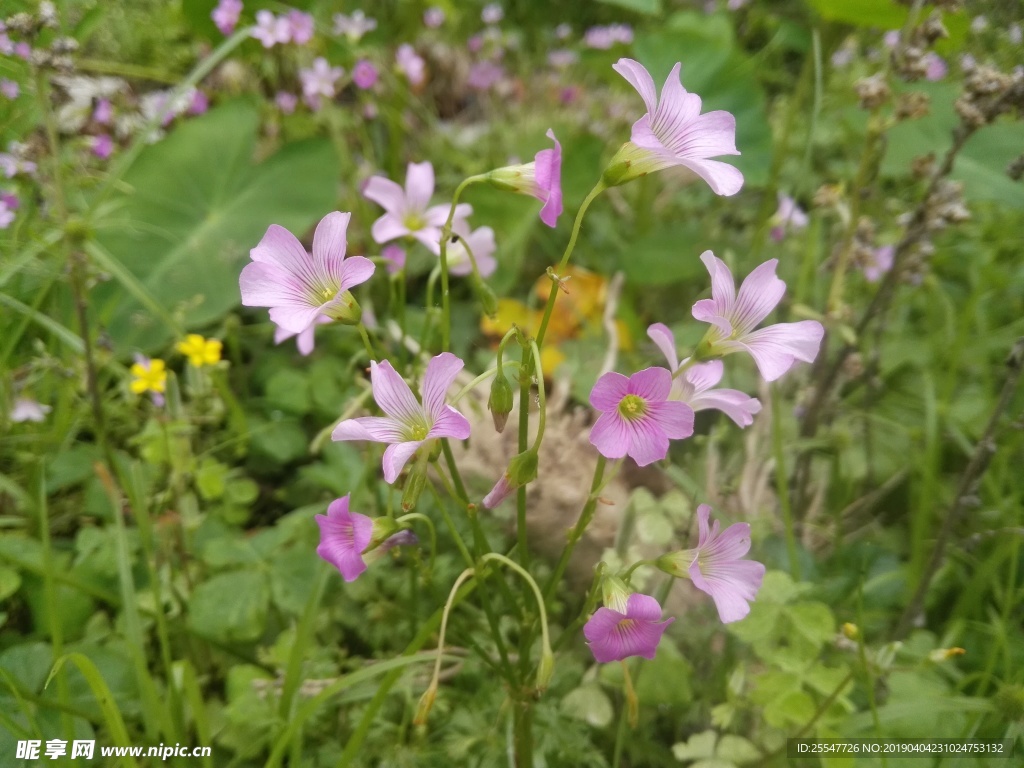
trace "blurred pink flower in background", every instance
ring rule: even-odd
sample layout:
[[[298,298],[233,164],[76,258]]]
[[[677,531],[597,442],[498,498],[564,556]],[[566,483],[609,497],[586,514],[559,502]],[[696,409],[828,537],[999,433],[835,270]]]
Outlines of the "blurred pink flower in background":
[[[315,25],[313,17],[309,14],[293,9],[288,12],[286,19],[289,26],[289,37],[291,42],[298,45],[304,45],[310,41],[313,37],[315,29]]]
[[[91,138],[91,150],[94,155],[101,159],[108,159],[111,155],[113,151],[114,145],[113,141],[110,135],[106,134],[100,134]]]
[[[945,78],[948,72],[948,66],[943,58],[932,52],[926,55],[927,63],[925,73],[925,78],[930,81],[937,81]]]
[[[269,10],[261,10],[256,13],[256,26],[251,35],[260,41],[265,48],[270,48],[277,44],[289,43],[292,35],[290,23],[286,17],[277,17]]]
[[[402,72],[412,85],[417,86],[423,83],[425,79],[425,62],[423,58],[418,55],[413,47],[410,44],[406,43],[399,46],[396,52],[396,63],[400,72]]]
[[[634,37],[632,26],[624,24],[612,24],[605,26],[595,26],[588,29],[584,35],[584,44],[588,47],[595,49],[604,50],[610,49],[614,44],[632,44]]]
[[[350,14],[338,13],[334,15],[334,34],[343,35],[351,42],[357,42],[366,34],[377,28],[377,21],[373,18],[367,17],[362,10],[356,9]]]
[[[771,234],[772,239],[779,243],[784,238],[790,228],[797,230],[805,228],[809,221],[807,214],[799,207],[794,199],[783,193],[778,192],[778,208],[771,220],[772,225]]]
[[[406,261],[406,251],[401,247],[395,244],[388,244],[382,250],[381,255],[387,262],[386,267],[389,274],[395,274],[404,269]]]
[[[220,32],[225,35],[230,35],[234,30],[239,20],[240,15],[243,8],[243,4],[241,0],[221,0],[212,12],[211,17]]]
[[[284,91],[280,91],[275,96],[275,103],[280,110],[285,114],[292,114],[298,103],[298,97],[294,94]]]
[[[503,8],[497,3],[490,3],[484,7],[481,14],[481,18],[484,23],[490,25],[496,24],[503,20],[504,16]]]
[[[112,103],[109,99],[103,98],[98,101],[93,112],[92,117],[93,121],[101,125],[109,125],[113,119],[113,107]]]
[[[887,272],[892,268],[894,260],[895,251],[895,247],[891,245],[886,245],[874,249],[869,260],[862,267],[865,279],[870,282],[876,282]]]
[[[32,398],[20,397],[15,399],[13,406],[9,414],[10,420],[15,423],[32,422],[41,422],[45,420],[47,414],[52,411],[51,406],[42,404]]]
[[[423,17],[423,22],[426,27],[433,29],[440,27],[444,22],[446,17],[443,9],[435,6],[425,10]]]
[[[358,88],[365,90],[370,88],[377,82],[379,75],[375,66],[369,61],[365,59],[360,59],[354,66],[352,74],[352,80]]]
[[[20,87],[18,83],[6,78],[0,78],[0,94],[7,98],[12,100],[17,98],[20,93]]]

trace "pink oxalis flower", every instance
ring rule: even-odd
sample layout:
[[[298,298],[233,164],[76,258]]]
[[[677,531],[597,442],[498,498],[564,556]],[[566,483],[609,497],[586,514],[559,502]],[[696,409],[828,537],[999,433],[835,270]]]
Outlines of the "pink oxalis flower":
[[[234,30],[239,20],[240,15],[243,8],[243,4],[241,0],[221,0],[212,12],[211,17],[220,32],[225,35],[230,35]]]
[[[441,231],[450,211],[450,205],[429,206],[435,183],[433,165],[428,162],[408,164],[405,188],[382,176],[374,176],[369,179],[363,191],[364,196],[383,207],[386,213],[375,221],[371,230],[374,240],[381,244],[406,236],[414,237],[430,249],[433,253],[438,254]],[[455,220],[467,218],[473,212],[469,204],[460,204],[456,207]]]
[[[788,229],[799,230],[805,228],[809,221],[807,214],[801,209],[793,198],[780,192],[778,196],[778,208],[772,219],[773,226],[771,232],[772,239],[778,242],[784,239]]]
[[[773,381],[784,375],[797,361],[814,362],[825,330],[819,322],[810,320],[791,323],[782,323],[754,330],[777,306],[786,290],[785,283],[774,274],[778,262],[775,258],[758,266],[744,281],[737,295],[733,275],[727,266],[709,250],[700,257],[711,274],[712,298],[699,300],[692,308],[693,318],[712,324],[700,345],[701,357],[716,357],[743,351],[751,354],[764,380]]]
[[[583,632],[596,661],[605,663],[622,660],[632,656],[640,656],[649,660],[655,657],[657,647],[667,627],[675,620],[671,617],[661,621],[662,609],[655,597],[633,592],[626,598],[620,595],[613,599],[611,607],[605,606],[598,609],[584,626]]]
[[[761,410],[761,402],[738,390],[714,387],[721,381],[725,366],[717,359],[708,362],[692,364],[680,375],[674,378],[670,399],[677,399],[689,405],[694,412],[710,409],[720,410],[742,428],[753,424],[753,416]],[[649,325],[648,335],[665,355],[670,371],[675,373],[681,365],[686,364],[689,360],[678,361],[674,336],[668,327],[660,323]]]
[[[449,243],[446,249],[446,257],[450,274],[462,276],[472,273],[472,265],[467,249],[473,254],[480,276],[486,278],[493,274],[497,267],[497,262],[493,255],[496,249],[494,229],[484,226],[472,231],[466,219],[453,221],[452,233],[457,236],[459,240]]]
[[[427,366],[422,388],[422,405],[414,396],[409,386],[388,361],[371,362],[371,381],[374,398],[385,417],[364,417],[342,421],[333,431],[331,440],[340,441],[358,440],[389,443],[383,457],[384,479],[393,484],[410,458],[424,443],[439,438],[450,437],[462,440],[470,436],[470,423],[460,412],[445,403],[446,392],[463,366],[463,361],[451,353],[445,352],[433,358]]]
[[[591,432],[590,441],[605,458],[617,459],[629,455],[641,467],[665,458],[670,440],[688,438],[693,432],[693,410],[688,404],[668,400],[672,387],[672,375],[665,368],[651,367],[627,377],[615,372],[606,373],[596,383],[590,395],[590,404],[601,413]]]
[[[396,64],[398,68],[405,76],[413,86],[419,86],[425,81],[426,75],[426,63],[424,59],[418,55],[413,47],[409,43],[404,43],[397,48],[396,53]]]
[[[362,10],[356,9],[349,15],[341,13],[335,14],[333,18],[334,24],[334,34],[343,35],[352,43],[358,42],[363,36],[377,28],[377,21],[373,18],[367,17]]]
[[[278,17],[268,10],[261,10],[256,13],[256,26],[253,30],[252,36],[259,40],[265,48],[270,48],[277,44],[284,44],[290,42],[292,35],[291,25],[287,17],[282,16]]]
[[[42,404],[32,398],[20,397],[14,400],[13,406],[9,414],[10,420],[15,423],[30,422],[41,422],[45,420],[47,414],[51,412],[51,406]]]
[[[365,59],[360,59],[354,66],[352,74],[353,81],[358,88],[365,90],[370,88],[375,85],[378,79],[378,72],[375,66],[369,61]]]
[[[327,509],[327,515],[317,515],[315,519],[320,528],[321,540],[317,550],[317,555],[337,568],[347,583],[353,581],[366,570],[367,566],[363,559],[362,554],[370,544],[373,531],[373,519],[361,514],[350,512],[349,507],[350,494],[345,496],[332,502]]]
[[[863,265],[862,269],[866,280],[870,282],[878,282],[884,274],[891,270],[894,262],[895,248],[893,245],[886,245],[874,249],[868,259]]]
[[[315,23],[312,15],[293,9],[288,12],[286,19],[289,27],[289,37],[291,42],[298,45],[305,45],[313,38],[315,29]]]
[[[240,284],[243,305],[270,307],[270,319],[288,332],[299,334],[309,328],[320,315],[351,324],[359,321],[360,309],[348,290],[372,277],[375,266],[370,260],[360,256],[345,258],[347,246],[347,229],[351,213],[333,212],[324,217],[315,230],[311,254],[307,253],[297,238],[286,229],[278,225],[271,225],[258,245],[250,251],[251,262],[241,271]]]
[[[555,227],[559,216],[563,210],[563,204],[561,184],[561,167],[562,161],[561,146],[551,129],[547,129],[546,136],[554,142],[554,147],[542,150],[536,154],[534,162],[525,164],[500,168],[488,173],[487,177],[490,183],[499,188],[535,197],[543,203],[540,213],[541,220],[550,227]]]
[[[748,553],[751,545],[749,523],[736,523],[721,533],[718,520],[709,528],[710,505],[702,504],[697,509],[699,536],[697,547],[665,555],[657,561],[658,567],[674,576],[690,578],[696,587],[713,598],[722,623],[738,621],[749,613],[749,602],[753,600],[761,586],[766,567],[759,562],[741,559]]]
[[[659,100],[652,76],[639,62],[623,57],[613,67],[640,93],[648,110],[632,127],[631,140],[616,154],[605,173],[606,184],[620,184],[642,175],[675,166],[686,167],[704,179],[716,194],[727,196],[737,193],[743,185],[743,174],[731,165],[710,159],[722,155],[739,155],[735,143],[736,124],[734,116],[727,111],[713,111],[701,115],[701,97],[685,90],[680,81],[680,63],[676,63],[666,80]]]

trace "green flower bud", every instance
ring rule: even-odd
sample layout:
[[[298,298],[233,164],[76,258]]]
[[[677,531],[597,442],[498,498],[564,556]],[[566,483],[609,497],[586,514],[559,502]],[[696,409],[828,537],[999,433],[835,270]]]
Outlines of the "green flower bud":
[[[330,318],[346,325],[357,325],[361,319],[361,308],[350,291],[345,291],[341,294],[339,302],[328,307],[323,313]]]
[[[474,272],[470,279],[471,286],[484,314],[492,318],[496,317],[498,309],[497,297],[488,284]]]
[[[519,487],[535,480],[537,476],[539,459],[536,448],[531,448],[511,458],[507,473],[510,484],[514,487]]]
[[[491,412],[496,432],[501,433],[504,429],[513,406],[513,390],[508,380],[500,369],[492,381],[488,402],[488,408]]]
[[[539,693],[545,691],[549,686],[554,670],[554,656],[549,648],[544,648],[542,652],[536,675],[535,685]]]
[[[381,517],[373,519],[373,524],[370,542],[364,552],[370,552],[378,547],[398,530],[400,526],[394,519],[387,517]]]

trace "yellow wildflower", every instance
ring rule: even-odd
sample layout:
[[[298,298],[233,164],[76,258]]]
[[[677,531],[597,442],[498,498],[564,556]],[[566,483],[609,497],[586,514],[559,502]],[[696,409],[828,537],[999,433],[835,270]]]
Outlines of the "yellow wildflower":
[[[222,341],[214,339],[206,339],[198,334],[188,334],[185,341],[179,342],[176,346],[176,350],[188,357],[190,364],[198,368],[207,365],[213,365],[220,361],[222,349]]]
[[[153,359],[137,358],[137,362],[132,365],[130,372],[135,378],[131,381],[130,386],[132,392],[138,394],[149,392],[160,394],[165,391],[167,375],[164,361],[160,359]]]

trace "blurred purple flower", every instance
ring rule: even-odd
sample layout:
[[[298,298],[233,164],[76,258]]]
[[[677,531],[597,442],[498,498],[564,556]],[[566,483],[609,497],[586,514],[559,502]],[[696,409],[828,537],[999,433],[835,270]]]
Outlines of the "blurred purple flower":
[[[897,29],[893,30],[890,30],[885,33],[883,37],[883,43],[886,48],[893,49],[898,46],[901,38],[901,31]]]
[[[895,247],[891,245],[886,245],[874,249],[869,260],[862,267],[864,275],[866,280],[873,283],[879,281],[883,274],[891,270],[894,261],[895,251]]]
[[[568,67],[577,62],[579,57],[574,51],[567,49],[558,49],[551,51],[548,55],[548,64],[557,69],[563,69]]]
[[[657,647],[667,627],[675,620],[671,617],[661,622],[662,608],[654,597],[638,593],[631,593],[623,604],[612,607],[600,607],[586,623],[583,630],[584,635],[597,662],[604,663],[623,660],[632,656],[640,656],[649,660],[655,657]]]
[[[315,29],[315,23],[312,15],[293,9],[288,12],[286,19],[289,27],[289,37],[291,42],[298,45],[305,45],[313,38]]]
[[[771,220],[773,226],[771,232],[772,239],[778,242],[784,239],[788,229],[800,230],[806,227],[809,221],[806,213],[800,208],[792,197],[778,192],[778,208]]]
[[[256,13],[256,26],[252,33],[253,37],[259,40],[265,48],[270,48],[277,44],[289,43],[292,36],[291,25],[285,16],[277,17],[269,10],[261,10]]]
[[[0,229],[7,229],[16,217],[14,211],[19,207],[19,200],[15,195],[4,192],[0,192]]]
[[[406,250],[395,244],[388,244],[382,250],[381,255],[387,262],[386,268],[389,274],[396,274],[404,269],[406,261]]]
[[[282,113],[291,115],[293,113],[298,103],[298,97],[294,94],[284,91],[280,91],[275,96],[275,103]]]
[[[693,410],[685,403],[668,400],[672,386],[671,372],[663,368],[651,367],[627,377],[615,372],[605,373],[594,385],[589,398],[591,406],[601,413],[590,434],[590,441],[605,458],[617,459],[629,455],[641,467],[665,458],[668,452],[670,439],[685,439],[693,433]]]
[[[481,14],[481,18],[484,23],[488,25],[497,24],[503,20],[504,14],[502,7],[497,3],[490,3],[484,7]]]
[[[378,80],[378,72],[375,66],[369,61],[365,59],[361,59],[355,65],[353,69],[352,76],[353,81],[358,88],[365,90],[371,88]]]
[[[496,246],[493,228],[485,226],[472,230],[466,219],[459,219],[453,222],[452,229],[454,235],[458,236],[458,241],[449,243],[446,249],[446,257],[450,273],[461,276],[471,274],[472,264],[466,249],[467,245],[475,260],[481,277],[487,278],[496,271],[497,263],[493,256]]]
[[[350,213],[333,212],[324,217],[315,230],[311,256],[291,232],[276,224],[270,226],[258,245],[249,252],[252,262],[244,267],[240,276],[240,287],[243,306],[270,307],[270,320],[292,333],[302,333],[321,315],[346,322],[356,322],[351,313],[356,302],[347,291],[371,278],[375,268],[371,261],[361,256],[346,257],[347,235]]]
[[[209,109],[209,101],[207,95],[202,91],[197,89],[194,93],[187,110],[187,114],[195,116],[204,114]]]
[[[442,227],[447,219],[451,206],[447,204],[429,206],[435,184],[433,167],[430,162],[408,164],[405,188],[382,176],[372,176],[367,182],[363,191],[364,196],[385,209],[385,214],[376,220],[372,227],[372,236],[377,243],[383,244],[401,237],[412,236],[438,255]],[[455,220],[467,218],[473,212],[469,204],[460,204],[456,207]]]
[[[490,89],[500,82],[505,77],[505,70],[501,65],[489,60],[484,60],[473,63],[470,67],[466,82],[467,86],[476,90],[484,91]]]
[[[10,420],[15,423],[32,422],[41,422],[45,420],[47,414],[52,411],[52,407],[48,405],[42,404],[31,398],[21,397],[15,399],[13,406],[9,414]]]
[[[336,93],[335,83],[344,75],[344,69],[340,67],[332,67],[324,57],[317,57],[310,68],[299,70],[299,76],[302,86],[304,97],[308,100],[313,99],[318,100],[321,96],[330,99],[334,97]]]
[[[423,83],[425,79],[425,62],[423,58],[418,55],[410,44],[406,43],[399,46],[396,52],[396,63],[399,69],[414,87]]]
[[[943,58],[932,52],[929,52],[926,57],[927,65],[926,63],[925,78],[931,82],[942,80],[948,74],[948,66]]]
[[[613,24],[605,26],[595,26],[588,29],[584,36],[584,44],[593,49],[606,50],[617,44],[632,44],[634,37],[632,27],[625,24]]]
[[[570,24],[566,23],[561,23],[555,28],[554,33],[557,40],[566,40],[572,35],[572,28]]]
[[[221,0],[211,14],[211,17],[220,32],[225,35],[230,35],[234,30],[238,22],[243,6],[242,0]]]
[[[444,10],[435,6],[427,9],[424,13],[423,18],[423,22],[426,27],[433,29],[439,28],[444,22],[446,17]]]
[[[357,42],[366,34],[377,28],[377,21],[373,18],[367,17],[362,10],[356,9],[350,15],[338,13],[333,16],[335,35],[345,35],[351,43]]]
[[[98,100],[92,115],[93,121],[100,125],[109,125],[113,119],[113,107],[112,103],[109,99],[103,98]]]
[[[8,99],[13,100],[19,96],[20,92],[20,87],[18,83],[12,80],[5,78],[0,78],[0,94],[1,94]]]
[[[1020,24],[1014,23],[1009,27],[1007,35],[1009,41],[1012,45],[1019,46],[1024,40],[1024,33]]]
[[[722,356],[743,350],[752,356],[765,381],[774,381],[788,371],[798,360],[810,363],[816,358],[824,332],[822,324],[812,320],[789,323],[781,323],[754,330],[777,306],[786,290],[785,283],[775,275],[778,259],[771,259],[756,268],[746,277],[737,295],[733,276],[726,264],[707,250],[700,256],[711,276],[713,298],[696,301],[692,310],[693,318],[712,324],[700,346],[711,356]]]
[[[97,157],[104,160],[110,157],[114,148],[114,144],[110,135],[106,134],[100,134],[91,138],[91,151]]]
[[[342,421],[332,432],[332,441],[368,441],[389,443],[383,457],[383,471],[386,482],[393,484],[410,458],[425,442],[444,437],[466,440],[470,433],[470,423],[461,413],[445,403],[447,391],[464,365],[463,361],[448,351],[433,358],[427,367],[422,386],[422,405],[413,394],[409,386],[387,360],[380,363],[371,360],[371,381],[374,399],[384,413],[385,417],[364,417]]]

